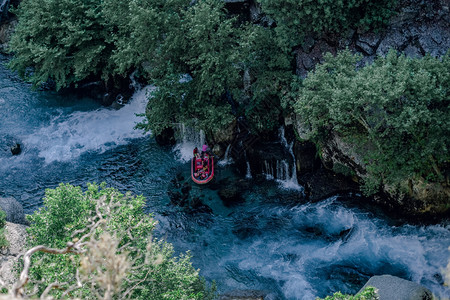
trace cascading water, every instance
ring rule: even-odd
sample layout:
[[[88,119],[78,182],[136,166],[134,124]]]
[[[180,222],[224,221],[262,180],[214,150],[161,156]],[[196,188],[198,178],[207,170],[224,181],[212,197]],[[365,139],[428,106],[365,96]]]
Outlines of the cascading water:
[[[203,130],[197,130],[194,128],[185,125],[185,124],[181,123],[176,125],[177,133],[177,138],[178,142],[175,148],[177,153],[180,160],[186,162],[192,158],[193,150],[196,147],[201,150],[202,145],[205,144],[205,135]]]
[[[221,166],[225,166],[232,163],[233,161],[232,156],[231,158],[230,151],[232,146],[233,145],[229,144],[226,149],[223,159],[222,159],[217,163]]]
[[[44,158],[47,163],[54,161],[69,161],[88,151],[104,152],[114,146],[127,144],[130,139],[134,139],[142,136],[143,132],[132,129],[140,120],[136,113],[144,111],[147,100],[147,93],[153,88],[149,87],[136,92],[129,104],[119,110],[115,110],[104,108],[99,108],[94,111],[76,111],[68,115],[61,112],[49,119],[47,126],[43,126],[30,133],[28,136],[23,136],[22,139],[27,148],[38,150],[40,157]]]
[[[290,165],[287,159],[281,159],[277,158],[275,162],[264,160],[263,169],[263,173],[266,177],[266,179],[271,180],[275,179],[283,188],[297,190],[301,191],[304,188],[298,184],[297,175],[295,164],[295,156],[293,152],[293,147],[294,141],[289,145],[286,139],[284,132],[284,127],[279,128],[279,137],[282,145],[291,158],[292,164]]]
[[[135,113],[142,113],[145,107],[145,92],[141,90],[136,93],[131,102],[118,111],[102,107],[91,100],[34,92],[13,74],[0,65],[0,143],[10,138],[22,142],[24,151],[18,156],[12,156],[5,144],[0,144],[0,197],[13,197],[23,204],[27,214],[41,206],[45,188],[55,188],[61,181],[84,187],[86,182],[104,182],[118,189],[144,195],[147,199],[146,209],[152,212],[159,223],[155,236],[164,238],[173,243],[177,253],[191,250],[193,264],[208,281],[216,280],[219,292],[240,289],[270,290],[276,299],[313,299],[317,296],[323,297],[339,290],[346,293],[356,293],[369,277],[376,274],[392,274],[424,285],[441,298],[450,297],[449,289],[444,286],[441,272],[449,261],[450,227],[447,223],[437,225],[421,226],[396,223],[381,214],[359,207],[357,197],[334,197],[318,203],[306,203],[296,190],[280,188],[277,182],[235,176],[232,165],[217,166],[217,181],[226,185],[235,182],[248,182],[241,192],[244,202],[231,207],[221,202],[217,190],[204,186],[191,186],[213,212],[195,212],[171,205],[167,192],[170,181],[180,173],[190,185],[189,164],[180,159],[180,152],[186,152],[191,157],[192,149],[188,138],[180,141],[174,151],[157,145],[152,139],[133,129],[136,120]],[[202,144],[202,135],[196,132],[194,140],[197,146]]]

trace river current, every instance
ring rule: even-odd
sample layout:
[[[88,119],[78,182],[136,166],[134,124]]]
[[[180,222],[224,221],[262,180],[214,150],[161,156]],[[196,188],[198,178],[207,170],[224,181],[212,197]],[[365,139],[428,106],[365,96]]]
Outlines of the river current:
[[[243,194],[244,202],[230,207],[223,204],[215,190],[205,186],[193,186],[192,194],[200,196],[213,212],[193,212],[171,205],[167,192],[172,179],[181,175],[188,181],[190,168],[185,155],[192,152],[192,144],[185,140],[173,148],[158,146],[150,136],[132,128],[141,119],[134,114],[145,111],[147,87],[137,91],[129,103],[119,110],[102,107],[91,99],[60,95],[50,92],[37,92],[2,65],[8,60],[0,55],[0,197],[13,197],[22,203],[26,213],[31,213],[41,206],[46,188],[54,188],[61,182],[85,187],[87,182],[103,182],[124,192],[129,191],[146,196],[147,208],[159,222],[156,235],[172,243],[177,253],[191,250],[193,264],[207,280],[217,282],[219,292],[250,289],[270,291],[274,299],[312,299],[325,296],[337,291],[355,294],[372,275],[391,274],[422,284],[441,298],[450,298],[450,292],[443,284],[443,270],[450,259],[450,228],[449,224],[427,225],[412,225],[393,221],[375,210],[358,205],[358,195],[335,196],[318,203],[307,203],[298,188],[288,188],[279,182],[262,177],[252,178],[235,174],[232,162],[217,164],[216,175],[219,181],[225,179],[246,181],[247,188]],[[8,147],[13,141],[22,144],[22,154],[12,157]]]

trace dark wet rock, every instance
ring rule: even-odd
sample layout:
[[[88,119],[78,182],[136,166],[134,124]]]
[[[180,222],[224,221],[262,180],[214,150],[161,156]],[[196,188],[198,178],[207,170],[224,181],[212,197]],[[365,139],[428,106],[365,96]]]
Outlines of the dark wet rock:
[[[349,240],[352,235],[354,231],[353,227],[343,230],[339,232],[331,232],[321,224],[313,226],[308,226],[299,229],[302,233],[303,236],[308,237],[315,240],[320,239],[326,240],[328,243],[332,243],[336,242],[340,240],[345,243]]]
[[[343,193],[354,192],[359,191],[359,185],[357,184],[347,177],[333,172],[322,167],[316,171],[311,174],[305,174],[300,177],[300,181],[305,189],[305,194],[308,200],[315,202],[328,198],[331,196]]]
[[[12,146],[10,148],[12,155],[18,155],[20,154],[22,150],[21,149],[21,145],[18,143],[17,143]]]
[[[294,145],[294,149],[293,149],[296,160],[296,166],[297,174],[300,176],[307,173],[311,173],[315,171],[320,165],[320,160],[317,154],[317,149],[314,143],[307,141],[301,142],[297,141]]]
[[[316,41],[315,40],[311,35],[308,35],[308,36],[304,38],[302,45],[301,45],[303,52],[308,53],[310,53]]]
[[[387,275],[383,275],[379,276],[374,276],[370,278],[360,291],[360,292],[369,286],[375,287],[379,296],[379,300],[389,300],[393,299],[400,300],[430,300],[434,298],[430,290],[418,284],[395,276]]]
[[[5,198],[1,198],[0,196],[0,207],[6,214],[6,221],[13,223],[26,225],[29,223],[28,222],[25,217],[24,211],[22,205],[15,199],[11,197]]]
[[[177,191],[175,191],[169,190],[167,193],[172,204],[175,205],[179,206],[183,206],[182,199],[183,197],[181,193]]]
[[[408,57],[414,58],[418,58],[422,56],[422,52],[421,52],[420,48],[413,45],[409,45],[404,49],[403,53]]]
[[[214,212],[213,211],[208,205],[204,204],[200,197],[199,196],[195,196],[193,197],[192,197],[189,203],[189,207],[190,213],[196,213],[211,214]]]
[[[8,135],[5,135],[0,137],[0,148],[3,153],[4,150],[4,155],[16,155],[20,154],[22,150],[21,147],[21,142],[16,138],[12,136]]]
[[[450,29],[448,26],[444,26],[440,24],[435,24],[431,26],[420,26],[421,33],[418,37],[418,41],[421,48],[424,53],[428,53],[433,56],[438,57],[444,55],[450,48]]]
[[[192,187],[189,183],[185,182],[184,182],[182,187],[181,189],[181,193],[184,195],[189,195],[190,191],[191,191]]]
[[[367,55],[373,55],[375,52],[381,39],[381,36],[372,32],[367,32],[369,33],[364,33],[358,36],[358,38],[356,42],[356,46],[357,46]]]
[[[376,32],[351,29],[341,34],[326,34],[316,37],[308,36],[297,49],[296,58],[296,74],[303,78],[307,76],[308,71],[314,70],[316,64],[322,62],[325,52],[335,53],[346,48],[353,52],[362,54],[364,58],[362,65],[372,62],[375,55],[385,56],[391,48],[412,57],[420,57],[428,53],[434,56],[442,56],[450,47],[450,11],[448,1],[435,1],[401,0],[397,8],[397,13],[390,19],[390,24]]]
[[[388,32],[384,38],[380,43],[376,51],[376,54],[380,56],[384,56],[388,53],[390,49],[394,49],[398,51],[401,51],[405,49],[407,45],[408,39],[407,34],[406,36],[405,32],[400,29],[395,29],[393,30]]]
[[[277,142],[262,142],[256,143],[254,147],[249,151],[247,156],[251,171],[254,174],[265,174],[274,175],[277,171],[277,167],[282,163],[287,162],[291,167],[293,163],[292,155],[288,151],[280,140],[279,136],[275,136],[271,138]]]
[[[244,202],[244,198],[242,196],[242,191],[238,185],[234,184],[232,185],[224,186],[219,189],[218,194],[221,199],[226,207],[229,207]]]
[[[339,234],[339,238],[341,239],[343,243],[346,243],[351,237],[355,230],[354,227],[352,227],[341,231]]]
[[[219,296],[219,300],[274,300],[278,299],[275,294],[271,293],[270,291],[252,290],[233,290],[235,291],[230,291],[223,294]]]
[[[174,129],[170,127],[171,128],[167,128],[163,129],[161,133],[155,136],[155,139],[158,144],[162,146],[172,146],[176,144],[175,133]]]

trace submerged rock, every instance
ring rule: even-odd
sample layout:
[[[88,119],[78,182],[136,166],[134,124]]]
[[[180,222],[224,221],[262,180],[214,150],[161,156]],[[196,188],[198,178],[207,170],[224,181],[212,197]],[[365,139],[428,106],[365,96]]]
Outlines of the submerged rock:
[[[379,300],[389,300],[393,299],[400,300],[430,300],[434,298],[430,290],[416,283],[393,276],[389,275],[382,275],[380,276],[375,276],[371,277],[367,283],[363,287],[359,292],[360,292],[369,286],[375,287],[379,296]]]
[[[244,200],[242,196],[242,192],[240,188],[236,185],[228,185],[230,186],[225,186],[221,188],[218,192],[218,194],[221,199],[226,207],[228,207],[244,202]]]

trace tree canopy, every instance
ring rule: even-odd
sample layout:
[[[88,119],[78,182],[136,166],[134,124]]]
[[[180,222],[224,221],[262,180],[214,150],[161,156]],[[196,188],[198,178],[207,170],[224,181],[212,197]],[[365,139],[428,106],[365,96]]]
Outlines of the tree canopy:
[[[412,59],[392,51],[385,57],[379,57],[373,64],[357,69],[357,63],[360,57],[345,51],[334,57],[330,54],[326,55],[324,63],[318,66],[314,72],[308,75],[299,91],[295,107],[298,114],[310,124],[312,137],[319,141],[326,139],[329,132],[334,131],[340,134],[354,145],[360,145],[357,150],[364,155],[369,175],[366,181],[366,188],[373,193],[380,183],[395,184],[407,178],[421,177],[427,180],[440,181],[444,179],[440,170],[450,159],[449,151],[450,143],[450,113],[449,109],[450,89],[450,77],[448,71],[450,67],[450,56],[448,52],[442,59],[428,57]]]
[[[115,291],[124,291],[122,296],[130,295],[134,299],[208,299],[212,294],[191,264],[189,253],[182,254],[178,257],[174,257],[173,246],[163,241],[151,237],[156,224],[151,216],[143,212],[144,198],[140,196],[125,195],[113,188],[108,188],[104,185],[89,184],[87,190],[83,192],[81,188],[67,184],[61,184],[58,188],[47,190],[42,207],[29,217],[30,226],[27,230],[29,234],[27,247],[31,248],[40,245],[53,248],[63,248],[85,238],[86,232],[89,232],[87,243],[83,243],[87,248],[87,256],[71,254],[53,255],[45,253],[37,253],[32,258],[32,264],[29,273],[31,283],[37,281],[38,295],[43,294],[48,287],[57,282],[60,288],[52,290],[51,296],[61,298],[70,287],[77,286],[70,294],[85,299],[98,298],[95,293],[100,289],[107,273],[114,271],[115,265],[108,266],[106,254],[112,249],[109,259],[114,259],[124,267],[115,271],[121,280],[113,283]],[[80,277],[84,270],[84,278]],[[100,259],[99,264],[94,263]]]

